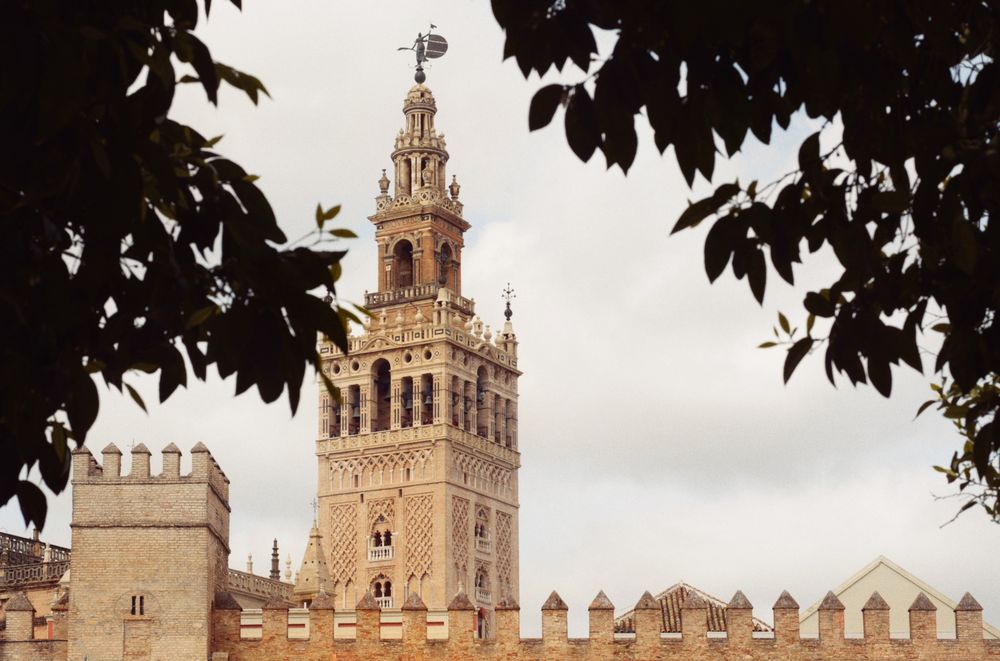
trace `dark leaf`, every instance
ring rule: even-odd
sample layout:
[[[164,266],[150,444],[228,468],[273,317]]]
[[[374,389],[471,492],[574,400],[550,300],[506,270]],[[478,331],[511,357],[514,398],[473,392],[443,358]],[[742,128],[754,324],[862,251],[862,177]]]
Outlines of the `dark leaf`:
[[[793,372],[804,357],[809,353],[814,341],[812,338],[806,337],[797,341],[789,348],[784,365],[783,374],[784,382],[787,384]]]
[[[533,131],[548,125],[552,120],[556,110],[562,101],[566,93],[566,88],[562,85],[552,84],[541,88],[532,98],[529,111],[529,130]]]

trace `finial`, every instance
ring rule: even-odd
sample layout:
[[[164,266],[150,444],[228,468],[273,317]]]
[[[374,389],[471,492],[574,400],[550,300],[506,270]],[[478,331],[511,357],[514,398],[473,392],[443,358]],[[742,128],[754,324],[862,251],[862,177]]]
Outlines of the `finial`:
[[[449,188],[450,193],[453,200],[457,200],[458,199],[461,186],[458,184],[457,180],[456,175],[453,175],[453,178]]]
[[[382,169],[382,175],[378,182],[381,195],[387,195],[390,181],[386,174],[386,169]]]
[[[318,521],[318,502],[316,498],[313,498],[311,502],[311,506],[313,510],[314,514],[314,523]]]
[[[515,290],[511,287],[509,281],[506,288],[502,292],[502,299],[505,300],[506,304],[504,315],[508,322],[512,318],[511,300],[516,297]]]
[[[427,79],[422,65],[429,60],[438,58],[445,54],[448,48],[448,43],[443,36],[431,33],[437,26],[431,23],[430,28],[426,34],[418,34],[412,46],[406,47],[400,47],[396,50],[410,50],[414,52],[416,57],[416,66],[414,78],[416,83],[421,84]]]

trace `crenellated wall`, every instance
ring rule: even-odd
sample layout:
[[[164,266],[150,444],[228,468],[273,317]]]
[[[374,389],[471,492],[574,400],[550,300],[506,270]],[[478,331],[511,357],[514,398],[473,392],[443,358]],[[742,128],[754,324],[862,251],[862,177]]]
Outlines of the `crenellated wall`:
[[[191,451],[191,473],[181,475],[181,451],[172,443],[162,450],[163,471],[156,476],[150,472],[150,452],[142,443],[131,449],[131,470],[125,475],[122,470],[121,451],[112,443],[102,451],[103,461],[99,465],[86,448],[74,451],[72,459],[73,479],[72,553],[68,623],[69,658],[93,661],[116,661],[120,659],[205,659],[209,654],[214,592],[225,589],[228,582],[229,528],[228,480],[206,447],[199,442]]]
[[[480,641],[474,637],[475,613],[465,595],[459,595],[448,609],[449,634],[445,640],[428,640],[425,606],[411,597],[402,611],[402,639],[388,640],[378,609],[358,604],[355,640],[333,639],[334,611],[322,606],[309,612],[309,639],[290,640],[287,607],[273,605],[263,610],[263,635],[254,641],[240,638],[240,610],[216,609],[212,661],[273,661],[283,659],[307,661],[415,660],[502,659],[512,661],[673,659],[687,661],[968,661],[1000,659],[1000,641],[982,639],[982,611],[971,597],[963,600],[969,608],[956,612],[958,638],[945,640],[936,638],[936,612],[919,598],[910,609],[911,639],[889,638],[888,611],[877,604],[865,611],[865,637],[844,639],[843,608],[833,597],[821,611],[819,638],[799,638],[798,605],[785,592],[774,606],[775,635],[763,638],[753,632],[751,605],[740,593],[729,606],[726,633],[708,637],[706,605],[698,599],[682,608],[682,631],[680,635],[662,636],[658,608],[647,592],[636,606],[635,636],[614,634],[613,607],[602,593],[590,607],[590,637],[583,639],[567,639],[567,608],[554,592],[541,611],[543,638],[521,639],[518,605],[511,603],[497,605],[495,638]]]

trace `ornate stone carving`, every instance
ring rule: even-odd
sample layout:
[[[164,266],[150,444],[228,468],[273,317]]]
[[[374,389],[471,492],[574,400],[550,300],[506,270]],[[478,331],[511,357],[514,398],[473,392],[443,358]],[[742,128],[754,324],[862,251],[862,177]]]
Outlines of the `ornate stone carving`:
[[[497,543],[496,554],[498,586],[501,592],[501,598],[508,596],[512,585],[512,516],[506,512],[496,511],[496,539]]]
[[[390,528],[394,530],[394,499],[390,498],[384,498],[386,499],[372,500],[368,502],[368,525],[370,531],[381,516]]]
[[[357,532],[357,504],[350,503],[346,504],[334,505],[331,509],[331,533],[329,541],[331,552],[331,561],[329,565],[330,576],[333,581],[343,586],[350,582],[356,582]]]
[[[405,502],[405,518],[406,568],[407,577],[411,575],[420,578],[424,575],[430,575],[432,566],[432,533],[433,511],[432,496],[427,494],[408,497]]]
[[[460,575],[464,576],[468,574],[469,539],[469,501],[457,496],[452,496],[452,546],[455,565]]]

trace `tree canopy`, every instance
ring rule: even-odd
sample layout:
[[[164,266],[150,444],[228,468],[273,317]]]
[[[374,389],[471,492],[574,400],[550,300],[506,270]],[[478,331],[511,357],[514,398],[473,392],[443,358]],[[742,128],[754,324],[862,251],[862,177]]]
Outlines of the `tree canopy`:
[[[222,82],[240,89],[255,103],[268,92],[258,79],[214,60],[207,46],[194,35],[202,5],[195,0],[13,0],[0,13],[0,263],[0,506],[17,497],[27,523],[45,524],[46,496],[30,478],[34,465],[51,491],[60,492],[68,480],[70,443],[83,444],[100,408],[97,378],[144,404],[126,378],[133,372],[157,373],[161,402],[186,383],[189,370],[201,380],[213,366],[223,378],[234,375],[237,393],[256,386],[263,401],[275,401],[286,390],[294,412],[307,365],[318,367],[317,332],[346,350],[346,320],[354,314],[331,302],[344,251],[328,244],[350,231],[322,229],[340,208],[316,209],[317,230],[302,241],[288,242],[254,176],[217,150],[218,138],[207,138],[168,116],[177,84],[198,84],[214,105]]]
[[[786,382],[805,356],[822,348],[826,373],[832,383],[839,374],[853,384],[869,383],[887,397],[892,389],[893,365],[923,371],[925,354],[930,352],[937,396],[918,410],[935,404],[957,426],[962,446],[938,469],[960,489],[963,510],[978,504],[1000,522],[1000,383],[1000,240],[1000,224],[991,221],[1000,209],[1000,76],[996,60],[1000,31],[1000,7],[985,0],[765,1],[752,3],[564,0],[491,0],[495,17],[506,34],[504,57],[514,57],[525,77],[574,63],[585,75],[575,83],[544,85],[534,96],[528,112],[531,130],[548,126],[561,106],[568,145],[584,162],[601,150],[609,167],[631,168],[637,148],[636,118],[649,124],[661,154],[670,147],[689,186],[698,172],[711,182],[717,158],[736,154],[750,135],[769,144],[776,126],[786,130],[796,112],[824,120],[822,129],[801,142],[797,170],[773,182],[724,182],[707,198],[691,204],[675,223],[674,232],[711,220],[704,247],[705,270],[712,282],[729,267],[736,278],[746,279],[753,296],[763,303],[769,271],[794,285],[795,265],[827,246],[841,265],[840,276],[826,287],[804,294],[802,334],[783,317],[777,343],[787,348],[783,371]],[[594,30],[609,31],[610,52],[600,53]],[[919,345],[926,331],[939,339],[930,348]]]

